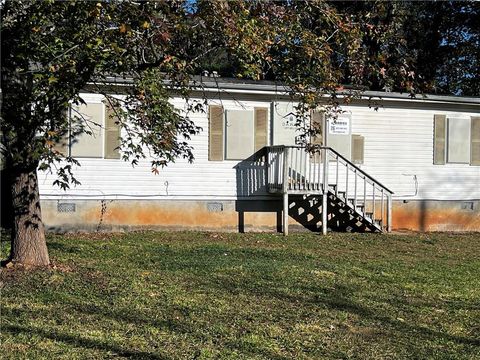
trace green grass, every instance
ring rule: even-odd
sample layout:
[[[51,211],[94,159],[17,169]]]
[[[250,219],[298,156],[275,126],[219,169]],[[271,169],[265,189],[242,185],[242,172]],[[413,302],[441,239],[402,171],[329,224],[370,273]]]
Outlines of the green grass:
[[[373,234],[331,234],[325,237],[314,234],[294,234],[287,238],[274,234],[237,234],[182,232],[140,232],[142,233],[48,236],[50,254],[56,268],[33,272],[2,270],[0,355],[1,359],[26,358],[64,359],[105,358],[185,359],[390,359],[394,358],[423,359],[480,359],[480,234],[377,235]]]

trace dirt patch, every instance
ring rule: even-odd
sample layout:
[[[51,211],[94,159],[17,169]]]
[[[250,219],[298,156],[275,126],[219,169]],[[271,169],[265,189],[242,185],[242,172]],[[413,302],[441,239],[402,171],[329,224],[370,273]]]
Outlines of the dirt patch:
[[[3,288],[4,284],[14,282],[21,279],[31,273],[35,271],[44,271],[47,267],[43,267],[35,268],[27,267],[21,264],[16,264],[10,261],[2,263],[0,270],[0,288]]]
[[[53,270],[64,273],[71,273],[75,271],[75,270],[71,265],[67,264],[60,263],[56,261],[51,261],[51,263],[50,268]]]
[[[20,280],[26,276],[32,273],[39,272],[53,272],[70,273],[76,271],[71,265],[60,263],[54,260],[52,260],[50,265],[41,267],[35,267],[27,266],[9,261],[9,262],[2,263],[2,267],[0,269],[0,290],[7,283],[11,283]]]

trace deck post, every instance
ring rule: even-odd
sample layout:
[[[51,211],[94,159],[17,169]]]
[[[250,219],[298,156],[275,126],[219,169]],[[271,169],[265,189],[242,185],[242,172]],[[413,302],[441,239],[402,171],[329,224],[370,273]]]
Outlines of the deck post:
[[[289,218],[288,209],[288,194],[286,191],[283,195],[283,230],[284,236],[287,236],[288,234],[288,216]]]
[[[327,194],[323,194],[322,197],[322,231],[323,235],[326,235],[327,233],[327,219],[328,215],[327,212],[328,196]]]
[[[387,197],[387,232],[391,232],[392,228],[392,194],[388,194]]]
[[[284,147],[283,160],[283,188],[282,186],[283,192],[283,229],[284,237],[288,235],[288,198],[289,176],[289,151],[288,147]]]
[[[327,235],[328,208],[328,166],[329,168],[328,161],[328,157],[327,148],[322,148],[323,166],[323,183],[322,206],[322,231],[323,235]]]

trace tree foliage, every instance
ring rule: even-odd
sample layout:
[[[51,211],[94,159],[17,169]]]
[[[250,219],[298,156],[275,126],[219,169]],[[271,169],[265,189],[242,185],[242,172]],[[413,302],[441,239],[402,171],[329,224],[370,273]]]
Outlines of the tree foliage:
[[[13,261],[43,265],[48,262],[41,218],[36,169],[57,171],[57,184],[64,188],[77,183],[72,170],[75,165],[80,165],[76,159],[57,151],[55,145],[68,135],[73,142],[78,135],[91,132],[89,120],[77,113],[71,120],[65,114],[71,104],[83,104],[80,92],[88,87],[90,91],[104,94],[108,105],[117,108],[108,86],[111,76],[128,78],[132,83],[126,88],[121,110],[117,111],[120,126],[126,135],[122,139],[121,146],[124,159],[135,163],[147,153],[153,154],[151,161],[154,168],[181,156],[193,160],[191,148],[187,140],[200,129],[185,115],[174,109],[169,100],[170,90],[177,89],[186,97],[193,62],[189,49],[196,30],[191,27],[181,2],[141,2],[107,1],[103,2],[71,1],[8,1],[2,3],[1,35],[2,39],[2,151],[6,167],[10,175],[14,216],[11,257]],[[189,102],[193,109],[197,105]]]
[[[422,2],[410,3],[409,12],[410,23],[405,22],[405,36],[414,56],[416,72],[424,79],[426,86],[425,91],[431,93],[471,96],[480,96],[480,3],[476,1],[437,1],[432,3]]]
[[[185,16],[177,14],[182,12],[181,4],[170,2],[158,4],[127,2],[71,2],[36,1],[15,2],[4,3],[2,14],[2,58],[3,94],[2,124],[7,164],[11,167],[24,167],[26,163],[43,168],[49,168],[60,159],[69,165],[57,166],[60,184],[65,187],[72,180],[71,165],[78,162],[70,156],[65,158],[53,148],[67,133],[70,126],[72,138],[89,130],[89,123],[78,114],[70,125],[65,114],[70,104],[79,104],[83,102],[79,92],[89,86],[93,92],[104,93],[109,102],[113,101],[105,85],[111,76],[120,76],[133,80],[123,104],[128,111],[121,114],[122,126],[128,135],[122,143],[125,157],[135,162],[142,156],[141,145],[148,145],[156,156],[154,166],[181,156],[192,159],[191,148],[176,136],[187,139],[199,130],[192,122],[178,114],[168,102],[168,90],[177,87],[185,88],[191,72],[185,39],[190,34]],[[152,138],[154,133],[162,135],[159,140]]]
[[[480,54],[480,33],[479,29],[480,3],[472,0],[466,1],[390,1],[329,1],[323,7],[330,6],[336,15],[349,26],[356,29],[353,45],[355,54],[354,58],[346,56],[343,48],[345,43],[336,38],[329,44],[334,50],[329,59],[342,76],[341,83],[347,85],[359,85],[369,90],[462,95],[471,96],[480,96],[479,68]],[[241,65],[237,62],[225,50],[213,52],[203,65],[207,70],[215,70],[225,76],[234,76]],[[312,10],[312,4],[299,4],[293,2],[286,4],[301,11],[301,8]],[[315,31],[315,21],[304,21],[301,26]],[[277,80],[278,74],[266,70],[265,79]],[[323,14],[319,15],[312,12],[319,19],[324,19]],[[277,3],[281,8],[286,5]]]
[[[2,151],[7,167],[13,175],[11,182],[14,195],[15,215],[12,255],[13,261],[39,263],[33,257],[25,256],[24,244],[45,242],[37,235],[43,231],[38,197],[29,197],[30,190],[20,198],[21,189],[38,189],[36,169],[57,171],[59,185],[65,188],[76,181],[72,171],[78,160],[56,150],[55,144],[68,136],[73,140],[79,135],[90,131],[88,120],[78,114],[70,120],[64,115],[70,105],[84,103],[79,93],[84,89],[104,95],[108,106],[115,109],[123,135],[120,146],[123,159],[135,163],[148,155],[154,170],[180,157],[194,160],[189,138],[201,130],[188,118],[191,111],[202,111],[205,99],[191,99],[191,90],[202,86],[195,79],[211,56],[227,59],[236,78],[272,79],[288,87],[298,103],[299,122],[329,94],[332,108],[338,104],[338,92],[343,90],[346,100],[359,93],[341,88],[346,78],[355,87],[366,85],[375,87],[390,86],[396,89],[414,92],[417,88],[408,62],[392,40],[397,29],[365,12],[357,15],[343,11],[339,5],[323,1],[173,1],[35,1],[2,1],[1,27],[2,47]],[[125,79],[130,84],[121,88],[125,96],[121,100],[111,95],[119,89],[110,87],[112,77]],[[183,97],[187,104],[186,111],[180,112],[168,102],[173,93]],[[27,233],[21,230],[32,224],[39,231]],[[306,127],[305,134],[317,131]]]

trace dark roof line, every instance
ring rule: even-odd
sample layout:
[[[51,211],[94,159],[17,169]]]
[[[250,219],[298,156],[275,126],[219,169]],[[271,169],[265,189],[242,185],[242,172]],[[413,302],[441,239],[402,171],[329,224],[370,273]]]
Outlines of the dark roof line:
[[[259,81],[242,79],[215,77],[195,76],[192,80],[192,86],[197,86],[206,91],[216,91],[220,90],[226,92],[232,91],[237,92],[252,93],[259,92],[288,94],[289,90],[287,86],[271,81],[263,80]],[[463,104],[480,105],[480,98],[476,97],[468,97],[447,95],[417,94],[414,96],[408,93],[374,91],[358,89],[351,87],[345,86],[343,90],[339,91],[338,96],[346,95],[351,91],[361,91],[362,98],[367,99],[377,99],[406,101],[435,102],[454,103]],[[117,76],[107,77],[106,82],[111,84],[126,85],[133,83],[132,79],[128,79]]]

